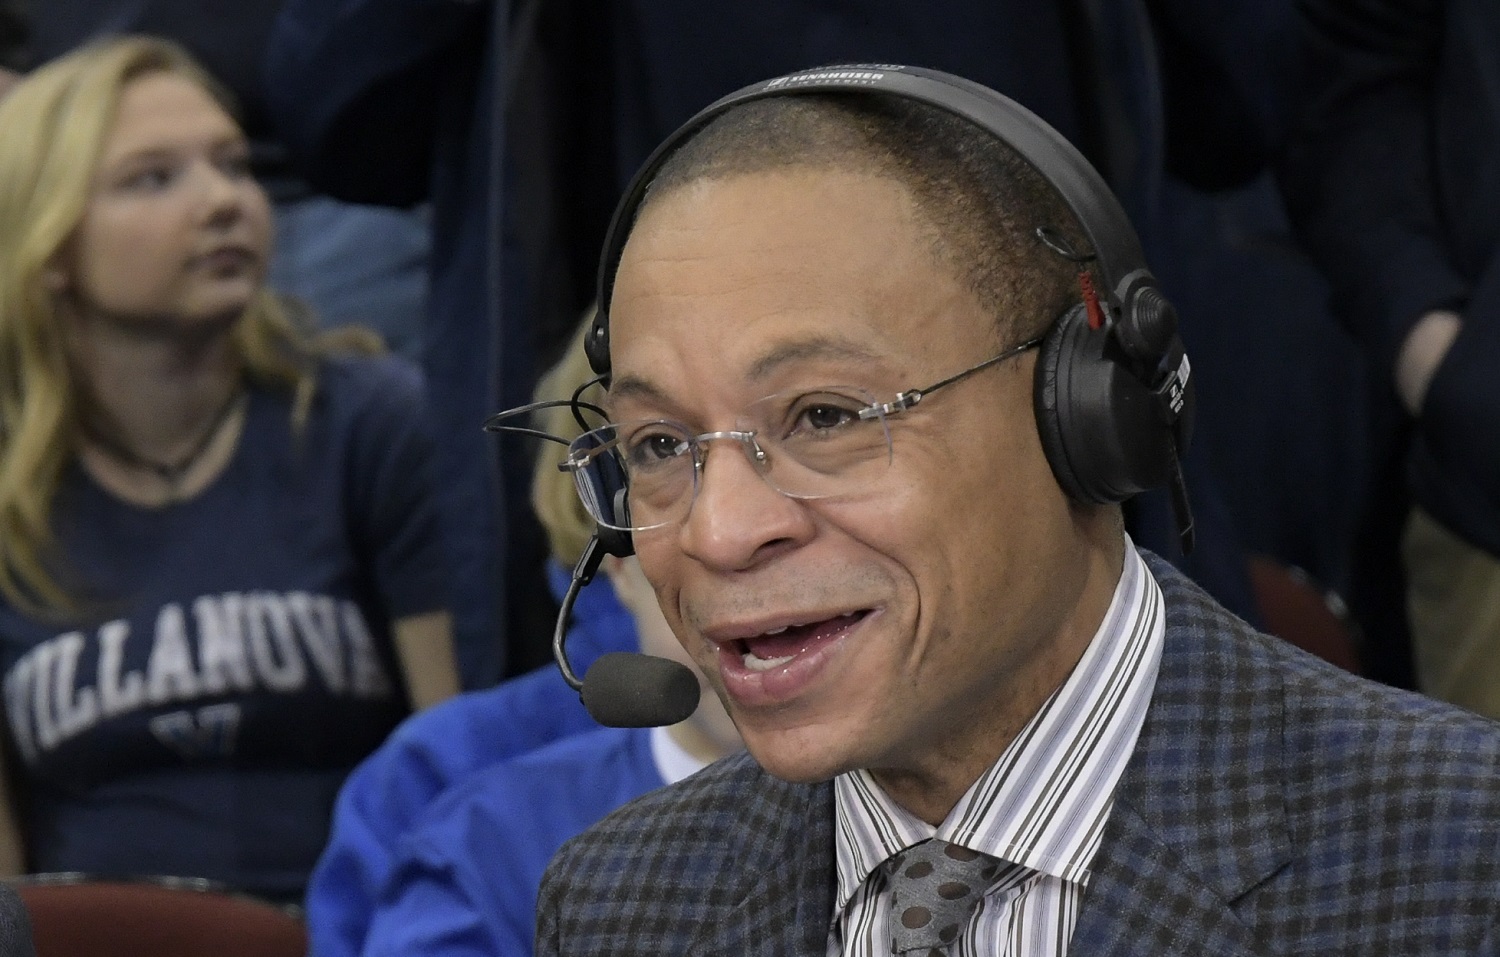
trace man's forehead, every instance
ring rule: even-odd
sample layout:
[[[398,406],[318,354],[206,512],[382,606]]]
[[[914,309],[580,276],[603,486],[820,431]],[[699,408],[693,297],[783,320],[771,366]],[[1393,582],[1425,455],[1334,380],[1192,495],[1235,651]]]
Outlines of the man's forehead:
[[[915,236],[932,228],[908,183],[875,167],[791,163],[783,165],[706,175],[649,191],[635,215],[620,251],[620,266],[629,258],[629,251],[643,235],[669,236],[699,229],[715,233],[738,221],[780,225],[778,213],[789,213],[801,224],[803,234],[837,234],[846,215],[863,221],[872,215],[894,218]]]
[[[660,199],[639,220],[620,261],[610,311],[613,399],[618,403],[678,396],[684,379],[737,400],[754,399],[791,387],[833,385],[884,386],[887,379],[926,365],[947,366],[951,349],[986,334],[992,325],[959,275],[936,256],[910,201],[886,179],[862,173],[797,169],[690,183]],[[814,186],[820,203],[811,209],[801,188]]]

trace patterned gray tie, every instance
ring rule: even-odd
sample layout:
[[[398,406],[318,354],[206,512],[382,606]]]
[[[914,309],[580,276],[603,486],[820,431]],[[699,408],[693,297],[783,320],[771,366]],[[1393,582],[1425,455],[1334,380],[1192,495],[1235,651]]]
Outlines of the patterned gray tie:
[[[985,892],[1000,874],[1005,863],[996,858],[937,839],[929,839],[906,849],[890,859],[893,866],[889,884],[892,894],[890,919],[893,953],[901,955],[915,954],[919,957],[945,957],[949,947],[967,923]]]

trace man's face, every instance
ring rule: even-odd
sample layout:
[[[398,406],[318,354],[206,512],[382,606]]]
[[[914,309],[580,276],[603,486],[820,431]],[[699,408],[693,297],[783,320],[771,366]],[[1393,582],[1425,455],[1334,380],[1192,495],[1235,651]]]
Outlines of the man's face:
[[[1079,621],[1078,606],[1088,563],[1071,509],[1044,462],[1031,409],[1033,351],[945,388],[889,422],[895,457],[882,481],[853,495],[807,501],[790,500],[765,483],[736,442],[711,442],[697,498],[683,523],[635,534],[638,557],[679,640],[723,695],[752,753],[770,772],[791,780],[820,780],[856,767],[870,767],[899,800],[902,789],[940,789],[986,767],[1075,662],[1098,620]],[[971,292],[935,257],[931,232],[901,185],[873,175],[795,168],[692,183],[648,206],[623,253],[611,310],[614,420],[665,417],[699,432],[734,429],[744,407],[770,393],[832,385],[859,386],[883,401],[961,371],[1007,347]]]

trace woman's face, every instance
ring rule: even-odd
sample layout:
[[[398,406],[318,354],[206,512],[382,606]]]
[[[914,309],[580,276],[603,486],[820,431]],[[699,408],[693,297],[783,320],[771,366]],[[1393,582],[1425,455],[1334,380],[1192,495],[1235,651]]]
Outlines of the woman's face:
[[[196,82],[174,73],[154,71],[130,81],[123,90],[114,123],[108,131],[82,220],[48,276],[53,287],[71,298],[81,317],[144,333],[179,334],[227,325],[240,316],[264,280],[271,241],[271,216],[267,198],[250,173],[247,141],[231,117]]]

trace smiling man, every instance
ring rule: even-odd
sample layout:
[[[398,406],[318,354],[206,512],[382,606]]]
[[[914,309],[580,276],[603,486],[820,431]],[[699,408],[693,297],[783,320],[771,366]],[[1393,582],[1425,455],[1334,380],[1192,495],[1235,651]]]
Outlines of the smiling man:
[[[723,697],[750,751],[622,810],[562,849],[539,896],[538,954],[927,955],[1475,953],[1500,944],[1500,737],[1491,723],[1349,677],[1250,630],[1166,565],[1130,544],[1115,502],[1176,472],[1189,367],[1122,215],[1087,166],[1038,121],[987,91],[923,71],[857,67],[782,78],[717,105],[672,139],[628,198],[607,246],[595,364],[609,376],[608,425],[573,446],[584,489],[623,473],[629,488],[617,513],[609,495],[584,495],[599,522],[627,531],[673,631]]]

